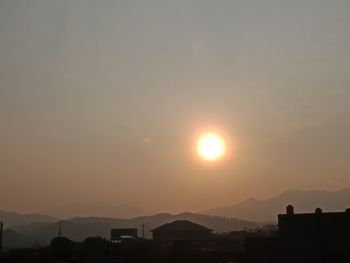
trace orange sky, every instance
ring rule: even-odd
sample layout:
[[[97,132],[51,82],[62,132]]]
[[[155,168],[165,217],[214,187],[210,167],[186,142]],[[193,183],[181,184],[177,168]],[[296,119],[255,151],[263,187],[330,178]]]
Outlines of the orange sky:
[[[5,0],[0,2],[0,176],[0,210],[44,212],[64,204],[98,202],[135,205],[151,211],[194,211],[235,203],[250,196],[266,198],[288,189],[335,189],[350,186],[350,124],[349,119],[350,77],[348,73],[350,57],[350,3],[343,1],[281,1],[277,0],[257,1],[210,1],[205,0],[167,1],[155,0],[87,1]],[[230,157],[216,165],[207,165],[193,157],[196,134],[207,127],[214,127],[222,131],[232,144]]]

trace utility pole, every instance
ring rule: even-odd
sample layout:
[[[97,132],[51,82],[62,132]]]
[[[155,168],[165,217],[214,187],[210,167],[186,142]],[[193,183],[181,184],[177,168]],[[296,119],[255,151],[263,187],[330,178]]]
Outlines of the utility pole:
[[[62,230],[61,221],[59,221],[58,224],[58,237],[62,237]]]
[[[3,249],[3,226],[4,226],[3,222],[0,221],[0,254],[2,253]]]

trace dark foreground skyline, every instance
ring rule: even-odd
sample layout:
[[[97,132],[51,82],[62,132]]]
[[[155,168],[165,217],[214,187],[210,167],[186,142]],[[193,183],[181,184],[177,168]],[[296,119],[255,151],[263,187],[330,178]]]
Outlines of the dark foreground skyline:
[[[52,232],[51,237],[43,243],[17,249],[2,249],[4,245],[8,246],[11,234],[17,241],[21,240],[19,235],[11,229],[4,233],[4,244],[2,237],[2,231],[0,231],[0,262],[28,263],[33,262],[78,262],[82,263],[97,262],[113,263],[138,262],[192,262],[225,263],[233,262],[240,263],[281,263],[296,262],[321,263],[325,262],[344,263],[349,262],[350,208],[340,212],[325,212],[318,206],[314,212],[302,213],[297,213],[292,205],[288,205],[284,213],[278,214],[278,225],[258,225],[232,230],[223,230],[216,232],[205,223],[201,224],[195,223],[196,218],[171,220],[163,218],[165,223],[149,227],[150,220],[145,224],[141,222],[139,228],[126,225],[117,228],[111,224],[108,229],[109,237],[97,236],[91,236],[78,240],[75,234],[79,232],[92,235],[92,225],[84,230],[77,225],[77,220],[69,227],[67,220],[54,223],[56,233]],[[83,219],[83,225],[98,219]]]

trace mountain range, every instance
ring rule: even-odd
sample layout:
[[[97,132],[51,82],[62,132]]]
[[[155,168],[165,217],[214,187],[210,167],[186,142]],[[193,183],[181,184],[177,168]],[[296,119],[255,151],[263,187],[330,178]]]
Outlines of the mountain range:
[[[142,227],[144,224],[144,234],[146,238],[152,238],[151,230],[163,224],[182,219],[188,220],[202,225],[212,229],[216,232],[229,232],[246,228],[252,229],[260,226],[263,224],[249,221],[231,218],[227,218],[189,213],[183,213],[174,215],[162,213],[151,216],[146,216],[129,219],[102,218],[94,217],[84,217],[61,221],[62,234],[72,240],[77,241],[82,241],[88,237],[99,236],[108,239],[110,238],[110,232],[111,228],[137,228],[138,230],[139,236],[142,236]],[[30,242],[39,246],[48,245],[53,238],[58,236],[58,222],[42,222],[40,223],[33,223],[25,225],[13,226],[12,225],[11,230],[15,231],[17,240],[21,236],[23,240]],[[11,243],[7,239],[6,233],[4,233],[4,244]],[[11,233],[13,237],[15,235]]]
[[[109,237],[111,228],[121,228],[128,227],[137,228],[141,237],[142,233],[142,225],[144,225],[145,232],[144,233],[146,238],[150,238],[152,229],[166,223],[181,219],[185,219],[202,225],[212,229],[216,232],[228,232],[248,228],[252,229],[267,224],[262,222],[277,222],[277,214],[285,212],[286,205],[293,204],[296,213],[310,212],[314,212],[315,208],[321,207],[324,212],[331,211],[343,211],[350,206],[350,188],[345,188],[337,191],[311,190],[312,191],[294,190],[286,191],[277,196],[267,199],[261,200],[254,198],[249,198],[237,204],[207,210],[196,213],[191,213],[171,214],[165,213],[148,216],[140,216],[127,218],[123,218],[82,216],[64,220],[55,217],[39,214],[22,214],[11,212],[0,211],[0,220],[4,222],[6,228],[4,232],[4,248],[23,247],[37,245],[48,245],[52,238],[58,236],[58,221],[62,220],[61,222],[63,235],[75,241],[81,241],[90,236],[100,236],[108,239]],[[97,213],[97,209],[91,213]],[[79,215],[79,210],[75,212]],[[133,213],[137,211],[133,209]],[[116,209],[113,213],[117,213]]]
[[[304,191],[302,190],[292,190],[284,192],[277,196],[265,200],[261,200],[254,198],[249,198],[237,204],[201,211],[199,213],[209,215],[238,218],[246,220],[250,220],[258,222],[277,221],[277,214],[285,213],[285,207],[290,204],[294,206],[296,213],[306,213],[304,212],[312,213],[318,206],[325,212],[345,211],[345,209],[350,207],[350,187],[335,191],[313,190]]]

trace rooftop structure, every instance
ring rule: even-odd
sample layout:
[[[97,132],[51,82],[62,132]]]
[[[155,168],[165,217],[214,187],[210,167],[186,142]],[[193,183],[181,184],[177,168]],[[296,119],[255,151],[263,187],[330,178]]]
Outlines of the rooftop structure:
[[[331,237],[337,236],[337,238],[350,236],[350,211],[340,212],[330,212],[324,213],[321,208],[317,208],[314,213],[299,213],[301,214],[288,213],[288,207],[287,209],[287,214],[278,214],[278,221],[279,235],[283,237],[288,237],[297,236],[307,238]]]
[[[134,239],[138,238],[138,230],[135,228],[119,228],[117,229],[111,229],[111,240],[112,242],[116,242],[120,241],[124,239]]]

